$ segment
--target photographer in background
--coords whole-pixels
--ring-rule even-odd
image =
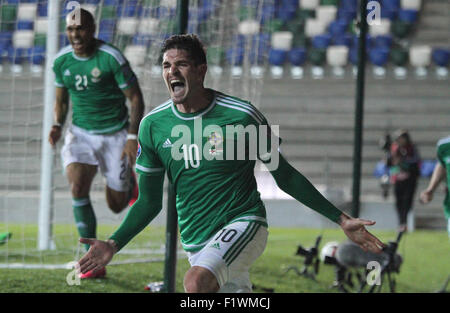
[[[391,181],[394,186],[394,192],[396,200],[396,208],[399,220],[399,231],[407,231],[407,216],[412,207],[414,196],[416,190],[418,178],[420,174],[420,156],[417,148],[413,143],[407,130],[399,130],[394,133],[394,140],[390,148],[391,160],[391,168],[390,172],[391,176]]]

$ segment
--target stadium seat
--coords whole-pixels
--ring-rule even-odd
[[[370,61],[373,65],[373,73],[375,78],[384,78],[386,73],[385,65],[386,65],[389,59],[389,55],[390,51],[389,48],[383,47],[373,47],[369,52],[369,57]]]
[[[99,32],[97,36],[97,38],[104,41],[104,42],[111,43],[113,42],[114,34],[115,33],[107,32]]]
[[[316,9],[316,19],[317,19],[325,23],[326,26],[328,27],[329,24],[336,19],[337,13],[337,7],[332,5],[327,5],[325,6],[318,6]]]
[[[374,46],[379,47],[385,47],[389,48],[392,46],[393,40],[391,35],[380,35],[373,38],[373,42]]]
[[[348,8],[355,9],[356,11],[358,4],[358,0],[341,0],[340,5],[344,8]]]
[[[418,16],[418,12],[417,10],[407,9],[400,9],[398,13],[398,20],[401,21],[411,24],[412,24],[416,23]]]
[[[303,66],[306,60],[306,49],[302,47],[295,47],[289,51],[288,56],[290,62],[292,66],[291,67],[291,77],[294,79],[301,79],[303,76]]]
[[[46,17],[48,16],[47,7],[47,3],[45,2],[39,2],[37,8],[37,15],[40,17]]]
[[[383,9],[383,7],[385,8],[394,11],[398,11],[400,8],[400,0],[381,0],[380,2],[382,6]]]
[[[42,75],[43,71],[43,65],[45,61],[45,47],[37,46],[36,46],[29,49],[28,50],[28,55],[29,63],[31,64],[31,68],[30,69],[33,76],[37,77]]]
[[[285,31],[281,32],[276,32],[272,34],[271,41],[271,47],[276,50],[282,50],[287,51],[291,50],[292,46],[293,34],[290,32]]]
[[[276,17],[286,23],[287,22],[293,20],[296,16],[296,8],[289,6],[287,7],[281,6],[277,11]]]
[[[18,5],[17,14],[17,19],[20,20],[28,20],[33,21],[36,16],[37,10],[37,3],[21,3]]]
[[[356,9],[340,7],[337,12],[337,19],[346,21],[347,23],[351,23],[357,17],[357,13]]]
[[[239,34],[247,36],[250,35],[254,35],[259,33],[260,25],[256,20],[245,20],[241,22],[240,22],[238,26],[238,30]]]
[[[116,9],[117,8],[113,6],[109,6],[104,4],[101,11],[100,16],[101,19],[117,19]]]
[[[130,35],[134,35],[137,29],[138,24],[139,20],[133,17],[123,17],[125,18],[120,18],[118,23],[117,26],[117,30],[119,34]]]
[[[316,19],[307,19],[305,23],[305,35],[310,38],[315,36],[324,34],[326,32],[327,26],[324,22]]]
[[[319,79],[323,78],[324,74],[324,71],[323,66],[326,59],[326,50],[324,49],[310,48],[308,54],[308,58],[311,63],[312,63],[311,74],[314,79]]]
[[[149,46],[151,42],[152,36],[150,35],[136,34],[138,35],[134,35],[132,41],[132,45],[139,45],[147,47]]]
[[[408,61],[408,51],[402,48],[393,48],[391,51],[390,55],[390,59],[392,63],[393,63],[395,67],[394,70],[394,74],[395,78],[400,79],[405,79],[407,75],[407,68],[406,68]]]
[[[338,37],[344,35],[346,32],[348,27],[348,23],[347,21],[342,19],[338,19],[338,20],[333,21],[329,24],[328,29],[329,33],[334,37]]]
[[[388,7],[385,7],[384,5],[382,6],[381,7],[381,18],[383,18],[388,19],[392,21],[396,19],[398,14],[398,10],[395,10]]]
[[[22,48],[14,47],[10,46],[8,50],[8,59],[11,65],[11,70],[14,75],[22,73],[23,69],[23,67],[22,66],[25,60],[26,56],[26,50],[28,49]]]
[[[350,48],[352,44],[353,40],[353,36],[349,34],[344,34],[342,35],[336,36],[332,38],[332,44],[335,45],[344,45]]]
[[[228,64],[234,66],[238,66],[242,65],[244,55],[244,51],[243,47],[237,46],[227,49],[226,53],[225,58]]]
[[[343,77],[345,73],[345,71],[344,67],[347,65],[348,61],[349,48],[346,46],[329,46],[327,49],[326,53],[326,57],[327,63],[332,68],[332,72],[335,77]]]
[[[116,20],[114,19],[101,19],[99,25],[99,32],[106,33],[111,32],[109,33],[113,33],[115,29],[116,24]]]
[[[320,35],[314,36],[311,40],[312,45],[314,48],[321,49],[327,49],[328,47],[331,43],[331,39],[332,39],[330,34],[322,34],[324,35]]]
[[[266,4],[263,4],[261,11],[260,22],[261,24],[265,24],[267,21],[271,21],[275,15],[275,6]]]
[[[34,22],[33,21],[25,20],[18,20],[16,23],[16,29],[19,30],[33,30],[34,26]]]
[[[436,75],[438,79],[444,79],[448,77],[448,70],[447,68],[449,63],[450,55],[450,50],[443,48],[434,48],[432,52],[432,59],[433,61],[436,65]]]
[[[419,46],[411,46],[409,53],[410,63],[415,69],[416,78],[421,79],[426,78],[428,73],[427,68],[431,62],[431,47],[427,45],[423,45]]]
[[[131,66],[136,73],[137,76],[141,76],[146,55],[147,50],[146,46],[142,45],[127,45],[124,51],[124,55],[129,61]]]
[[[287,54],[287,50],[283,49],[279,49],[273,48],[269,51],[269,61],[271,77],[275,79],[277,79],[282,78],[284,70],[283,71],[283,66],[286,60]]]
[[[145,18],[141,19],[139,24],[138,31],[140,34],[153,35],[157,35],[159,31],[159,20],[155,18],[147,17],[149,18]]]
[[[32,47],[34,42],[34,31],[30,30],[19,30],[15,32],[14,31],[12,39],[12,43],[15,48],[21,48],[28,49]]]
[[[421,0],[401,0],[400,3],[400,7],[403,9],[409,9],[416,10],[420,10],[421,6]]]
[[[46,17],[37,17],[34,23],[34,30],[36,34],[46,34],[48,31],[48,18]]]
[[[301,9],[312,10],[316,9],[320,4],[320,0],[301,0],[299,4]]]
[[[386,35],[390,34],[391,25],[391,21],[389,19],[383,18],[385,19],[381,18],[379,24],[376,24],[370,25],[369,29],[369,33],[371,36],[375,36]]]

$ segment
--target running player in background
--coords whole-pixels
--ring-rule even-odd
[[[115,213],[121,212],[133,198],[137,198],[137,185],[133,170],[137,151],[137,138],[138,128],[144,112],[144,103],[138,81],[128,62],[118,49],[94,37],[95,29],[94,18],[88,10],[76,9],[66,16],[66,34],[71,44],[61,49],[54,59],[53,66],[56,87],[55,122],[49,134],[49,141],[54,147],[62,134],[62,129],[69,110],[69,96],[72,103],[72,123],[66,132],[64,145],[61,151],[64,166],[71,189],[73,211],[78,231],[81,237],[96,238],[96,217],[90,199],[90,188],[98,167],[106,180],[106,198],[109,208]],[[101,277],[107,273],[104,268],[94,273],[90,272],[81,276],[81,278]],[[127,97],[131,104],[130,117],[126,104]],[[90,245],[85,245],[88,251]]]
[[[84,238],[79,240],[92,246],[79,262],[81,272],[103,268],[121,248],[149,224],[162,208],[163,183],[165,171],[173,185],[177,196],[176,204],[182,245],[187,252],[191,266],[184,278],[185,292],[250,292],[252,288],[249,277],[249,268],[265,249],[268,234],[265,208],[258,191],[254,171],[256,157],[265,163],[281,189],[309,207],[324,215],[341,226],[347,236],[367,251],[380,252],[384,244],[365,229],[364,225],[372,225],[376,222],[352,218],[344,214],[321,195],[319,191],[301,174],[288,164],[277,148],[280,139],[274,136],[264,116],[249,102],[203,87],[207,68],[206,57],[202,44],[195,35],[176,35],[166,40],[162,48],[163,60],[163,77],[170,95],[170,100],[157,107],[142,119],[139,129],[139,149],[136,168],[139,175],[139,198],[129,211],[121,225],[107,241]],[[252,149],[256,143],[258,149]]]
[[[446,194],[443,205],[444,205],[444,213],[447,220],[447,227],[449,238],[450,238],[450,181],[450,136],[448,136],[439,140],[437,144],[437,156],[438,162],[435,167],[430,181],[427,187],[420,195],[420,199],[422,203],[428,203],[432,201],[434,193],[439,185],[442,181],[446,181]]]

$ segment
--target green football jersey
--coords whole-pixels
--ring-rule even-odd
[[[70,45],[62,48],[56,56],[53,65],[56,86],[67,88],[72,104],[73,113],[72,118],[73,124],[92,133],[113,133],[127,126],[128,120],[128,110],[126,104],[126,98],[122,91],[128,88],[135,82],[136,78],[127,60],[118,49],[97,39],[97,48],[93,55],[87,58],[82,58],[76,55]]]
[[[447,175],[447,191],[446,196],[444,202],[444,212],[447,219],[449,219],[450,217],[450,136],[449,136],[438,141],[437,146],[437,157],[439,162],[445,167]]]
[[[271,142],[275,141],[279,144],[279,138],[274,135],[263,115],[251,103],[215,91],[215,98],[208,107],[196,113],[181,113],[170,100],[157,107],[142,119],[139,130],[139,149],[136,164],[136,171],[142,175],[162,175],[166,172],[176,191],[176,204],[183,248],[187,251],[196,251],[202,248],[215,233],[231,222],[240,220],[253,221],[267,226],[265,208],[258,191],[254,171],[256,158],[268,162],[272,148]]]

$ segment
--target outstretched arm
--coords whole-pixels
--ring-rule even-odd
[[[157,176],[153,176],[139,175],[139,190],[144,191],[139,193],[139,197],[135,203],[130,209],[124,220],[119,227],[107,241],[103,241],[95,239],[85,238],[80,238],[80,242],[90,244],[90,250],[79,260],[80,270],[81,273],[85,273],[91,270],[95,271],[103,267],[109,263],[115,254],[148,225],[157,215],[161,210],[162,206],[163,188],[164,174]]]
[[[313,186],[311,182],[288,163],[280,153],[279,158],[279,165],[276,170],[270,171],[279,187],[285,192],[303,204],[323,215],[334,222],[340,225],[344,232],[349,238],[360,246],[364,250],[379,253],[384,245],[380,240],[368,232],[364,226],[374,224],[376,222],[350,217],[338,209],[330,202]]]
[[[430,202],[431,200],[432,202],[434,192],[442,180],[445,178],[446,174],[446,170],[444,166],[439,162],[438,162],[435,167],[433,171],[432,176],[429,183],[427,187],[420,195],[420,201],[425,204]]]

